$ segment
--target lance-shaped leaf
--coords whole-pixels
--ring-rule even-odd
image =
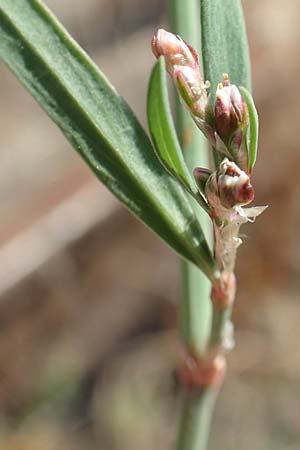
[[[72,39],[44,5],[39,0],[0,0],[0,56],[42,107],[60,128],[70,142],[98,177],[131,211],[152,229],[180,254],[197,265],[211,278],[214,269],[214,262],[200,227],[181,187],[172,180],[159,163],[149,139],[127,104],[83,51]]]
[[[243,87],[239,87],[240,91],[247,106],[248,111],[249,115],[249,131],[248,135],[249,143],[248,141],[249,163],[249,169],[251,173],[251,171],[255,165],[257,153],[258,139],[258,130],[259,124],[257,111],[252,97],[248,90]]]
[[[148,94],[147,112],[148,116],[148,122],[151,135],[158,157],[166,168],[202,206],[205,210],[209,210],[207,204],[199,191],[194,179],[191,174],[185,162],[175,129],[172,117],[167,89],[166,70],[164,57],[160,57],[153,69],[149,83]]]
[[[230,77],[230,81],[238,86],[242,85],[249,89],[251,84],[250,75],[250,63],[248,46],[243,13],[240,0],[232,0],[228,1],[220,0],[199,0],[200,4],[202,53],[205,79],[209,80],[211,84],[211,92],[214,96],[218,84],[222,79],[222,73],[228,73]]]

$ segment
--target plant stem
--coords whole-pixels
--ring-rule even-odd
[[[183,261],[182,266],[182,285],[181,308],[180,312],[182,329],[182,337],[186,347],[200,354],[204,354],[209,337],[211,325],[210,283],[197,267]],[[197,166],[204,167],[209,167],[209,161],[206,140],[193,122],[189,115],[182,106],[176,95],[176,112],[177,126],[179,137],[184,153],[185,158],[191,171]],[[201,55],[200,36],[200,16],[198,0],[170,0],[170,15],[172,27],[172,31],[180,35],[196,49]],[[197,216],[208,241],[212,244],[212,228],[210,220],[207,214],[201,209],[196,201],[191,198],[191,202]]]
[[[185,392],[185,398],[182,412],[181,425],[177,443],[177,450],[202,450],[206,449],[209,436],[210,425],[218,389],[214,387],[206,387],[197,391]]]
[[[212,348],[222,344],[224,341],[227,326],[230,321],[232,310],[232,306],[225,309],[221,309],[217,306],[214,305],[213,308],[212,325],[210,338],[209,343],[209,347]]]
[[[212,307],[210,297],[210,283],[198,269],[189,263],[182,262],[182,290],[180,314],[183,341],[187,351],[196,352],[199,356],[204,355],[211,342]],[[185,394],[177,444],[177,450],[206,450],[212,414],[218,390],[216,387],[204,387],[200,389],[188,391]],[[197,166],[204,167],[209,167],[208,151],[206,141],[177,99],[176,106],[177,124],[179,132],[179,136],[187,163],[191,170]],[[178,34],[193,46],[201,56],[201,37],[199,0],[170,0],[170,14],[173,32]],[[192,199],[191,201],[208,241],[212,242],[212,228],[209,217]],[[216,329],[214,335],[218,335]]]

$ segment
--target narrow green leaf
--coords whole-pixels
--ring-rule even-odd
[[[147,109],[149,127],[151,135],[157,154],[159,158],[170,173],[181,181],[187,190],[196,193],[197,187],[185,163],[172,119],[167,90],[167,86],[165,65],[165,61],[164,57],[160,57],[153,69],[149,83]]]
[[[166,168],[185,188],[189,193],[195,197],[204,209],[208,210],[207,204],[200,193],[194,179],[189,170],[184,159],[175,129],[170,107],[167,86],[165,62],[164,58],[160,57],[153,69],[149,83],[147,111],[148,115],[148,122],[151,135],[158,157]]]
[[[222,79],[222,73],[228,73],[231,82],[237,85],[242,85],[250,90],[251,83],[250,76],[250,66],[249,53],[243,13],[240,0],[200,0],[201,29],[202,51],[205,78],[211,82],[211,91],[214,96],[217,85]]]
[[[255,164],[256,160],[258,143],[258,133],[259,123],[257,111],[252,97],[248,90],[241,86],[239,88],[245,102],[247,106],[249,114],[249,144],[248,142],[249,148],[249,165],[250,173],[253,168]]]
[[[183,191],[162,168],[147,136],[128,106],[84,52],[72,39],[44,5],[39,0],[0,0],[0,56],[37,101],[59,127],[70,142],[98,177],[130,210],[160,236],[183,257],[199,266],[210,278],[214,269],[214,263],[200,226],[189,204]]]

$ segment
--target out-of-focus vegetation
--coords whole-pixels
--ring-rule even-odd
[[[0,266],[0,450],[99,450],[171,448],[174,438],[178,393],[173,369],[178,357],[178,345],[176,333],[177,261],[169,250],[114,202],[98,185],[49,120],[22,89],[5,67],[1,66],[1,106],[0,197],[1,201]],[[260,151],[255,173],[256,204],[270,204],[269,209],[250,231],[239,254],[238,267],[239,288],[235,316],[237,348],[230,356],[228,376],[220,397],[209,448],[256,450],[297,450],[300,444],[299,418],[300,360],[298,348],[300,303],[299,296],[300,239],[298,230],[300,186],[298,171],[300,160],[297,137],[298,90],[300,30],[298,26],[300,7],[298,0],[290,0],[288,6],[278,0],[244,2],[252,59],[254,94],[260,115]],[[159,25],[165,25],[165,5],[160,2],[114,1],[47,0],[48,4],[128,100],[145,124],[146,85],[153,62],[148,40]],[[67,216],[54,214],[51,220],[62,220],[61,233],[75,238],[52,241],[49,213],[73,198],[77,209],[67,209]],[[93,199],[99,197],[99,203],[83,201],[79,194],[87,186],[92,186]],[[67,217],[76,212],[79,224],[86,223],[79,233],[71,227]],[[79,207],[91,220],[85,223]],[[89,211],[99,207],[99,217]],[[38,238],[31,235],[36,230]]]

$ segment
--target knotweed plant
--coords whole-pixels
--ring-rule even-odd
[[[255,196],[251,180],[257,152],[258,120],[253,100],[250,93],[250,69],[247,42],[242,12],[239,0],[170,0],[170,13],[173,30],[182,37],[160,29],[152,39],[152,50],[157,60],[150,79],[147,110],[151,140],[128,105],[88,56],[68,34],[41,0],[0,0],[0,56],[7,65],[60,129],[95,174],[130,211],[158,235],[183,258],[183,292],[180,313],[184,325],[182,334],[185,351],[179,370],[179,377],[184,387],[186,397],[184,402],[177,446],[178,450],[205,450],[211,415],[217,392],[225,373],[226,363],[225,354],[233,347],[233,329],[230,319],[236,291],[235,264],[237,247],[241,244],[240,227],[247,222],[253,222],[265,207],[250,206]],[[166,82],[168,72],[172,79],[181,102],[190,117],[185,116],[177,104],[177,132],[173,123]],[[205,156],[209,147],[212,164]],[[209,235],[209,221],[213,232],[213,240]],[[193,47],[200,51],[201,61]]]
[[[194,387],[219,383],[225,372],[225,353],[232,348],[233,340],[232,332],[233,328],[229,319],[236,293],[236,280],[234,272],[237,247],[242,243],[239,233],[241,225],[248,222],[253,222],[258,215],[262,213],[265,207],[245,207],[254,200],[254,189],[251,183],[251,173],[256,159],[258,118],[251,95],[245,88],[231,84],[228,74],[223,73],[223,80],[218,85],[215,97],[208,93],[210,82],[203,80],[196,51],[180,37],[160,28],[152,40],[152,48],[154,55],[160,60],[156,69],[162,72],[166,69],[173,81],[181,101],[190,114],[199,129],[206,137],[215,157],[215,170],[195,166],[193,173],[195,185],[188,177],[184,180],[173,162],[172,148],[165,147],[165,142],[161,140],[157,127],[153,125],[152,112],[152,91],[149,96],[150,105],[149,109],[150,127],[158,155],[164,165],[187,192],[193,192],[196,183],[198,190],[194,197],[211,218],[213,228],[215,272],[212,276],[211,301],[217,311],[226,319],[212,340],[205,354],[198,355],[194,353],[189,353],[182,371],[182,379],[185,384]],[[187,166],[183,172],[188,173]],[[181,160],[181,166],[185,163]]]

